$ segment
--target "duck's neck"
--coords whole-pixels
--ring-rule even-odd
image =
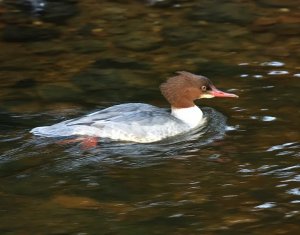
[[[194,106],[186,108],[179,108],[171,107],[171,114],[175,117],[181,120],[192,128],[193,128],[203,123],[203,114],[201,110],[198,106],[194,105]]]

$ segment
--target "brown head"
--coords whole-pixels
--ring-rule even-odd
[[[183,71],[179,71],[177,76],[172,77],[168,79],[165,83],[161,84],[160,89],[162,93],[171,105],[172,107],[179,108],[186,108],[194,106],[194,100],[203,98],[224,97],[231,97],[238,98],[238,96],[234,94],[226,93],[219,90],[215,87],[209,79],[203,76],[197,75]]]

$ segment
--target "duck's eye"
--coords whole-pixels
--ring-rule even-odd
[[[205,86],[203,86],[201,87],[202,91],[206,91],[207,89],[207,87]]]

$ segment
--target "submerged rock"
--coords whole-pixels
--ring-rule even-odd
[[[54,56],[59,55],[64,53],[68,53],[70,50],[67,45],[61,44],[53,44],[53,42],[51,41],[47,42],[43,41],[41,42],[33,42],[27,45],[27,48],[29,48],[33,54],[39,55],[50,56]]]
[[[198,74],[202,74],[208,77],[221,76],[236,76],[241,74],[248,73],[250,72],[251,68],[243,67],[230,64],[226,64],[219,61],[208,61],[210,62],[206,62],[200,63],[198,64],[196,73]]]
[[[89,68],[74,76],[71,80],[77,87],[83,91],[85,95],[85,99],[88,103],[92,103],[99,104],[99,101],[108,100],[111,102],[120,102],[120,100],[126,101],[149,100],[149,97],[153,97],[153,90],[148,88],[158,86],[156,76],[151,72],[141,70],[119,69],[111,69],[113,68],[105,69],[93,68]]]
[[[165,27],[162,31],[162,36],[164,37],[165,41],[169,42],[171,44],[176,45],[184,43],[188,43],[191,42],[196,41],[200,38],[204,36],[204,33],[196,30],[194,28],[186,27],[182,27],[175,26],[171,27]]]
[[[48,28],[32,26],[23,26],[11,25],[7,25],[3,30],[2,35],[2,39],[7,42],[30,42],[47,40],[59,37],[60,36],[60,32],[56,29],[52,28]]]
[[[244,25],[251,23],[255,18],[256,17],[253,11],[247,7],[247,5],[232,3],[227,3],[219,4],[218,2],[214,2],[209,4],[204,7],[199,5],[196,9],[192,9],[187,13],[186,17],[191,20],[204,20],[210,22],[218,22],[222,23],[226,22]]]
[[[85,99],[92,103],[102,100],[119,101],[120,99],[129,100],[133,97],[136,97],[140,94],[151,98],[147,89],[137,89],[140,87],[149,88],[157,85],[156,80],[157,75],[155,76],[152,72],[148,71],[150,65],[144,62],[129,58],[121,58],[108,57],[104,58],[101,58],[95,61],[91,66],[72,77],[71,80],[77,87],[87,94]]]
[[[52,22],[57,24],[61,24],[66,22],[65,21],[72,17],[73,17],[79,13],[79,9],[76,4],[78,0],[66,0],[62,1],[56,0],[58,1],[53,0],[49,0],[47,3],[42,15],[41,14],[41,19],[48,22]]]
[[[48,22],[52,22],[57,24],[61,24],[70,18],[78,14],[79,10],[77,6],[77,0],[4,0],[3,4],[5,7],[6,11],[4,11],[1,17],[5,22],[10,23],[30,22],[34,18],[38,18]]]
[[[77,100],[79,99],[81,95],[80,91],[76,89],[69,86],[54,85],[50,84],[46,84],[37,87],[37,92],[40,98],[41,98],[44,100],[51,101],[55,101],[59,100],[59,101],[63,100],[67,101]]]
[[[47,4],[47,0],[4,0],[4,5],[14,7],[22,11],[34,14],[38,14],[42,12],[45,8]]]
[[[96,60],[92,66],[95,68],[108,69],[108,68],[123,69],[149,69],[150,67],[147,63],[138,61],[128,58],[103,58]]]
[[[113,75],[109,74],[107,74],[103,71],[96,69],[95,69],[90,68],[84,71],[83,71],[76,75],[72,77],[72,82],[79,87],[84,90],[91,90],[104,89],[106,88],[109,83],[110,85],[109,87],[113,86],[117,82]]]
[[[162,40],[158,37],[152,34],[150,34],[145,31],[135,31],[122,36],[123,37],[118,37],[115,41],[116,46],[120,48],[126,49],[134,51],[149,51],[157,49],[161,46],[161,42]]]
[[[294,24],[286,23],[281,23],[283,24],[278,24],[271,27],[271,30],[275,32],[280,35],[295,36],[299,36],[300,34],[300,28],[298,23],[292,23]]]
[[[32,78],[25,78],[16,82],[15,83],[12,87],[15,88],[30,88],[36,86],[37,84],[36,80]]]
[[[283,0],[285,1],[281,0],[256,0],[257,3],[264,6],[271,7],[298,7],[299,5],[299,1],[295,0]]]
[[[277,38],[276,39],[276,34],[270,33],[262,33],[260,34],[255,34],[257,35],[253,38],[255,42],[257,42],[263,44],[268,44],[274,42]]]
[[[103,51],[107,49],[107,43],[103,41],[97,40],[81,40],[79,41],[71,42],[71,46],[74,50],[74,52],[85,54],[86,53],[90,53]]]
[[[74,209],[99,209],[100,207],[100,203],[92,198],[75,196],[63,195],[57,195],[52,199],[51,203],[57,204],[65,208]]]
[[[299,14],[290,14],[288,15],[283,15],[268,17],[261,17],[254,21],[252,27],[251,26],[252,31],[259,32],[270,32],[281,35],[298,36],[300,32],[300,26],[299,28],[300,20]]]
[[[178,0],[146,0],[146,3],[150,5],[150,6],[159,7],[171,7],[177,3],[178,3]]]
[[[137,70],[121,69],[114,69],[110,68],[104,69],[93,68],[89,68],[74,76],[72,80],[77,86],[84,90],[97,90],[101,89],[105,90],[112,89],[120,89],[119,83],[122,83],[122,88],[126,89],[131,86],[133,87],[137,86],[147,86],[151,83],[153,83],[153,77],[155,77],[153,74],[146,71]]]

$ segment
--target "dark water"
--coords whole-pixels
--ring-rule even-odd
[[[72,0],[57,1],[1,1],[0,82],[1,91],[0,96],[0,234],[246,234],[300,234],[300,144],[299,140],[300,14],[298,1],[259,0],[255,1],[100,1],[93,0],[79,1]],[[218,88],[238,94],[240,99],[219,99],[201,100],[196,103],[203,108],[211,120],[204,134],[190,133],[189,138],[179,139],[153,144],[112,143],[104,139],[96,149],[85,150],[78,144],[60,145],[57,140],[33,137],[28,133],[33,127],[51,124],[116,104],[128,102],[143,102],[167,108],[167,103],[158,91],[158,85],[177,70],[185,70],[209,77]],[[226,132],[220,126],[224,127],[226,118]]]

